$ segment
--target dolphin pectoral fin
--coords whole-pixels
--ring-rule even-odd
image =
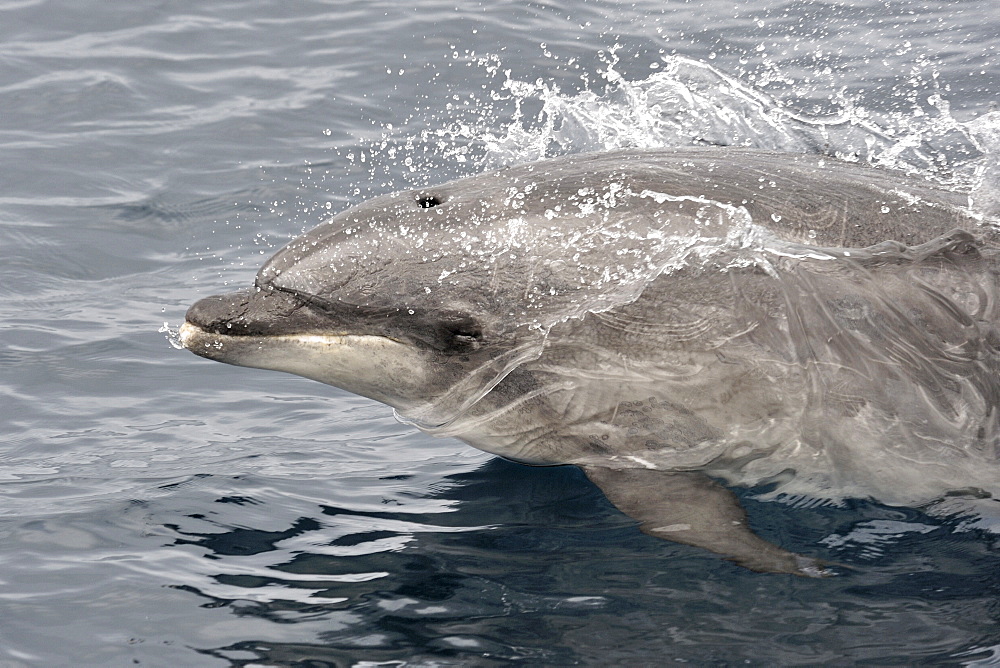
[[[643,532],[656,537],[705,549],[724,556],[729,560],[753,571],[773,573],[788,573],[811,577],[832,575],[819,561],[787,551],[755,535],[748,526],[746,514],[733,493],[701,473],[693,472],[669,472],[645,469],[613,469],[584,465],[583,470],[589,478],[619,510],[639,522]]]

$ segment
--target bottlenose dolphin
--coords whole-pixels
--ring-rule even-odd
[[[288,244],[261,267],[252,289],[200,300],[189,309],[180,333],[184,347],[214,361],[299,374],[386,403],[403,419],[431,433],[454,436],[480,449],[529,465],[579,465],[610,501],[651,535],[712,550],[751,570],[820,575],[824,566],[763,540],[752,532],[732,492],[724,486],[768,484],[784,494],[823,498],[868,497],[894,504],[919,505],[955,492],[981,496],[1000,493],[997,402],[1000,395],[997,234],[969,211],[967,198],[890,172],[822,157],[726,148],[620,151],[571,156],[503,169],[441,185],[382,196],[342,212]]]

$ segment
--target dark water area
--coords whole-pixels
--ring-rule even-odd
[[[250,283],[258,265],[292,236],[367,196],[560,153],[617,148],[716,143],[821,153],[897,168],[971,195],[989,216],[998,213],[1000,11],[989,2],[467,2],[147,2],[107,4],[41,0],[0,0],[0,635],[0,666],[328,666],[605,665],[1000,665],[1000,543],[985,517],[947,516],[860,500],[839,504],[761,499],[761,490],[737,490],[758,533],[790,549],[844,564],[839,576],[820,580],[750,573],[708,553],[642,535],[575,467],[530,468],[489,457],[454,440],[433,438],[395,421],[389,408],[301,378],[213,364],[171,347],[160,327],[176,328],[195,299]]]

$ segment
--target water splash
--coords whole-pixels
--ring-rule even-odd
[[[917,173],[952,186],[970,188],[984,153],[974,134],[983,132],[956,121],[945,98],[937,92],[919,101],[914,90],[910,114],[876,114],[842,90],[833,94],[832,104],[840,110],[819,116],[796,111],[794,101],[783,102],[709,64],[678,56],[668,56],[662,69],[639,81],[629,81],[615,70],[616,61],[611,59],[602,75],[608,86],[601,94],[590,91],[571,96],[561,95],[558,90],[542,82],[528,83],[509,79],[504,85],[521,109],[529,98],[537,98],[543,106],[537,122],[529,125],[522,116],[514,119],[498,133],[484,133],[489,163],[521,162],[558,154],[626,148],[647,148],[704,144],[740,146],[801,153],[820,153],[851,161],[858,161]],[[996,129],[997,119],[979,122]]]
[[[975,166],[975,181],[971,190],[970,199],[974,208],[994,220],[1000,220],[1000,112],[992,111],[970,122],[965,126],[983,153],[983,157]]]
[[[1000,130],[1000,114],[994,112],[965,123],[955,118],[933,72],[924,80],[914,74],[905,88],[891,93],[895,110],[877,110],[844,89],[830,91],[823,113],[804,110],[809,85],[789,79],[789,88],[804,97],[779,99],[765,92],[759,79],[754,83],[725,72],[708,63],[676,55],[664,56],[654,72],[644,79],[630,81],[618,71],[617,48],[610,49],[597,78],[581,73],[582,92],[564,93],[557,84],[540,79],[528,81],[517,78],[496,56],[481,57],[477,63],[491,91],[474,102],[475,116],[466,109],[441,109],[395,126],[387,123],[381,137],[347,157],[367,167],[369,181],[386,180],[386,163],[406,166],[396,177],[400,185],[424,185],[443,171],[449,178],[566,154],[636,148],[659,148],[698,145],[739,146],[798,153],[812,153],[899,170],[962,193],[977,190],[976,203],[997,208],[996,145]],[[425,126],[414,133],[410,126]]]
[[[179,328],[175,329],[171,327],[167,321],[164,321],[162,326],[157,331],[164,334],[167,341],[173,349],[183,350],[184,348],[183,344],[182,344],[179,332]]]

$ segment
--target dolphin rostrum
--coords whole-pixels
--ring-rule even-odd
[[[212,360],[303,375],[391,405],[400,418],[434,434],[454,436],[489,453],[532,465],[579,465],[610,501],[651,535],[711,550],[753,570],[818,575],[824,567],[755,536],[728,485],[769,484],[784,494],[833,499],[866,497],[904,506],[927,503],[950,493],[1000,495],[998,257],[995,230],[969,212],[967,198],[889,172],[823,157],[703,147],[571,156],[513,167],[432,187],[380,196],[343,212],[289,243],[261,268],[252,289],[200,300],[190,308],[180,334],[185,348]]]

